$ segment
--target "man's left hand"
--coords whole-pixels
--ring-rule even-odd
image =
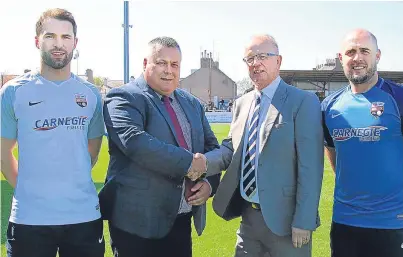
[[[196,206],[204,204],[208,199],[210,196],[211,192],[211,188],[210,184],[206,181],[203,180],[198,182],[192,187],[191,191],[195,193],[187,199],[187,201],[190,205],[194,205]]]
[[[292,242],[295,248],[301,248],[303,244],[308,244],[310,240],[311,231],[292,227]]]

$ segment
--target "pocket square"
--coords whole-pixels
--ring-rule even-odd
[[[276,129],[280,128],[288,123],[284,122],[283,122],[281,123],[274,124],[274,126]]]

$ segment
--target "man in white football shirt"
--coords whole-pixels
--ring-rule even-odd
[[[97,159],[101,145],[104,132],[100,93],[94,86],[71,73],[70,66],[72,55],[77,43],[77,26],[71,13],[62,9],[52,9],[43,13],[36,24],[36,32],[35,43],[41,54],[40,71],[27,73],[7,83],[0,91],[1,107],[1,170],[8,181],[15,188],[7,233],[7,253],[9,257],[54,257],[59,250],[59,257],[76,257],[80,256],[93,257],[104,256],[103,224],[100,215],[97,192],[91,177],[91,170]],[[18,162],[12,152],[18,141]]]

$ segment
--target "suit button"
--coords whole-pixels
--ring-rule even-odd
[[[177,188],[182,188],[182,184],[180,184],[175,187]]]

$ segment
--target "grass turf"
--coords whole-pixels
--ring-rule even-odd
[[[227,222],[218,217],[213,211],[211,207],[211,198],[208,202],[207,223],[206,229],[201,237],[198,237],[193,229],[193,257],[228,257],[233,256],[236,237],[236,231],[239,226],[240,220],[238,219]],[[325,167],[320,206],[321,225],[313,235],[313,257],[330,257],[329,240],[329,234],[331,218],[333,196],[334,180],[334,176],[331,170],[329,163],[325,160]],[[1,256],[6,256],[6,250],[5,248],[7,223],[10,212],[13,191],[5,179],[1,176]],[[95,184],[98,190],[102,187],[106,172],[109,160],[108,149],[105,138],[100,154],[99,159],[92,172],[92,176]],[[212,128],[219,142],[227,136],[229,129],[229,124],[212,124]],[[113,256],[109,243],[109,232],[106,222],[104,225],[104,231],[106,243],[106,249],[105,256],[109,257]]]

